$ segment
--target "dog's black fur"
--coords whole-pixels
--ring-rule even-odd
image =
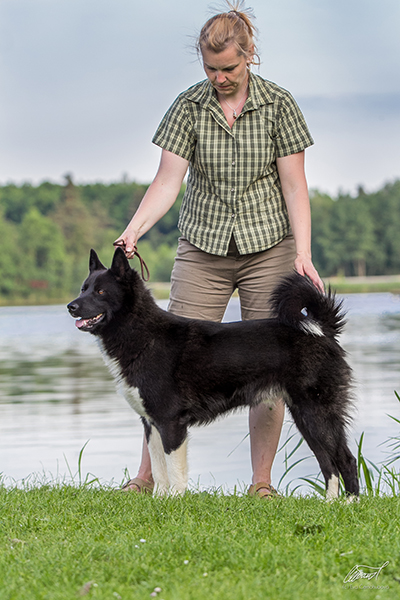
[[[117,247],[110,270],[103,266],[92,249],[90,257],[90,273],[83,285],[80,296],[68,305],[69,313],[78,319],[77,326],[83,331],[88,331],[98,338],[105,358],[128,400],[142,416],[149,445],[154,477],[161,493],[171,486],[176,493],[183,493],[187,480],[185,445],[188,427],[197,424],[207,424],[222,414],[242,406],[251,406],[282,396],[298,428],[317,458],[326,482],[328,497],[337,497],[339,488],[339,476],[342,476],[347,494],[357,495],[359,491],[356,462],[348,447],[345,433],[351,406],[351,370],[336,339],[345,324],[340,304],[330,292],[325,296],[306,278],[294,272],[283,280],[274,291],[272,301],[274,319],[222,324],[178,317],[159,308],[135,270],[131,269],[122,249]]]

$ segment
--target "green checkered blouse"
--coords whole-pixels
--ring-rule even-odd
[[[179,217],[178,227],[183,235],[190,242],[205,252],[223,256],[227,254],[230,239],[233,233],[239,253],[246,254],[262,251],[275,245],[285,237],[289,230],[289,222],[276,165],[276,158],[300,152],[313,143],[302,113],[290,93],[276,85],[254,74],[250,74],[249,94],[241,114],[230,129],[213,88],[208,80],[199,83],[180,94],[163,118],[153,139],[155,144],[190,161],[188,181]]]

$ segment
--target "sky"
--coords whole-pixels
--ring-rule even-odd
[[[206,77],[193,49],[193,40],[206,20],[215,12],[207,0],[154,0],[147,2],[136,0],[0,0],[0,184],[45,181],[61,182],[65,173],[71,173],[77,183],[120,181],[124,178],[149,184],[156,172],[161,151],[150,142],[162,116],[179,93]],[[258,46],[262,64],[255,72],[289,90],[300,105],[316,144],[306,151],[306,169],[309,186],[331,194],[339,191],[354,193],[359,184],[370,192],[400,176],[400,1],[396,0],[250,0],[246,5],[253,8],[259,33]],[[226,9],[220,2],[217,12]]]

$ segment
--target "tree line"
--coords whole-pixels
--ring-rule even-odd
[[[113,252],[112,243],[124,229],[138,206],[148,186],[128,181],[107,184],[99,183],[75,185],[70,175],[66,175],[64,185],[44,182],[37,186],[8,184],[0,187],[0,300],[4,303],[17,300],[29,302],[62,300],[76,294],[88,270],[88,256],[90,248],[95,248],[104,263],[109,265]],[[400,180],[395,180],[373,193],[366,193],[361,186],[355,196],[340,193],[335,198],[313,189],[310,195],[312,210],[312,248],[314,262],[322,276],[382,275],[400,273]],[[169,281],[179,233],[176,226],[184,189],[183,187],[177,201],[171,210],[140,240],[140,250],[150,269],[152,281]]]
[[[368,193],[360,186],[355,196],[340,193],[334,198],[316,191],[311,192],[312,222],[312,249],[314,262],[320,273],[326,277],[335,275],[354,276],[390,275],[400,273],[400,179],[386,184],[376,192]]]

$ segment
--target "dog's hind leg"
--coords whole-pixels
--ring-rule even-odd
[[[339,497],[339,477],[341,473],[345,483],[346,492],[350,494],[358,494],[358,487],[356,462],[347,446],[344,421],[331,413],[327,415],[327,408],[318,404],[311,403],[305,409],[304,404],[301,409],[294,404],[290,407],[290,411],[300,432],[315,455],[319,464],[326,483],[326,499],[333,499]]]
[[[174,495],[183,495],[187,487],[188,481],[187,450],[187,437],[183,442],[180,447],[175,450],[165,454],[165,457],[170,485],[170,492]]]
[[[357,469],[357,461],[350,451],[346,443],[344,443],[338,450],[336,458],[336,463],[341,474],[345,485],[346,494],[350,496],[359,496],[359,485]]]
[[[146,435],[151,462],[153,478],[155,483],[154,494],[157,495],[164,495],[168,493],[170,484],[168,475],[167,464],[165,458],[164,448],[162,442],[160,434],[155,426],[149,425],[147,422],[147,427],[145,424]]]

